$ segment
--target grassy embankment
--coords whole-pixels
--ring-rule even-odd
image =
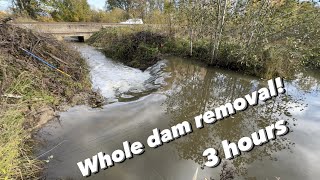
[[[4,24],[0,24],[0,119],[0,179],[37,179],[42,168],[42,162],[35,158],[32,154],[33,147],[35,144],[32,139],[32,135],[35,131],[39,127],[55,116],[55,111],[63,110],[63,107],[86,103],[88,99],[92,98],[91,91],[91,84],[89,80],[87,66],[79,53],[53,38]],[[72,79],[53,70],[36,60],[25,54],[19,47],[27,49],[71,75]]]
[[[182,29],[177,29],[169,33],[167,27],[152,28],[143,26],[137,26],[135,27],[111,28],[102,30],[91,37],[87,42],[91,45],[102,48],[106,55],[112,58],[119,60],[128,65],[134,67],[144,70],[149,66],[161,59],[161,55],[172,55],[189,58],[204,62],[210,66],[216,66],[260,77],[267,78],[276,76],[289,77],[295,74],[296,71],[304,67],[320,68],[320,53],[316,47],[312,48],[306,46],[300,49],[293,47],[296,45],[291,43],[292,40],[288,38],[274,43],[262,43],[261,47],[259,46],[253,49],[249,49],[243,46],[239,43],[233,42],[226,40],[222,42],[216,57],[212,59],[210,39],[193,40],[193,52],[190,56],[190,43],[188,33]]]

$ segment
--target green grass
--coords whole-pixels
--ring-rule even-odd
[[[23,95],[22,98],[17,99],[13,98],[1,98],[0,127],[0,179],[37,179],[42,168],[42,162],[36,159],[32,155],[32,147],[30,130],[24,128],[24,123],[27,121],[26,114],[29,108],[33,109],[50,104],[54,104],[55,98],[37,87],[37,79],[36,75],[26,72],[22,72],[10,83],[9,87],[5,90],[5,94]]]
[[[0,176],[0,180],[29,179],[40,179],[41,173],[43,166],[43,162],[35,158],[33,152],[34,146],[36,145],[31,136],[37,123],[37,119],[32,117],[31,113],[37,112],[38,109],[48,107],[55,107],[61,104],[75,105],[71,98],[76,94],[82,92],[91,92],[91,85],[88,74],[88,71],[84,71],[84,77],[79,82],[65,76],[54,74],[58,72],[46,68],[34,69],[32,73],[28,70],[24,70],[17,68],[20,66],[15,66],[18,61],[13,61],[13,55],[2,53],[0,56],[0,87],[4,90],[0,94]],[[46,78],[56,76],[55,83],[60,83],[54,85],[53,82],[45,82]],[[1,95],[13,95],[22,96],[19,98],[12,98]],[[63,89],[57,93],[56,87]]]
[[[33,158],[31,152],[32,146],[25,141],[30,138],[29,132],[23,128],[23,124],[25,120],[24,114],[22,113],[21,108],[25,108],[23,104],[18,107],[11,108],[2,113],[0,120],[1,127],[0,146],[0,179],[37,179],[38,175],[41,170],[41,166],[42,162]]]

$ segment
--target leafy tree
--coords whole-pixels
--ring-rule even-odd
[[[53,11],[51,13],[53,17],[57,20],[68,21],[72,22],[87,21],[90,19],[90,14],[91,12],[90,7],[87,1],[88,0],[51,0],[53,1],[49,1],[46,3],[52,7],[53,7]]]
[[[12,8],[15,13],[24,14],[25,14],[31,17],[32,18],[36,18],[39,14],[40,13],[44,11],[41,8],[41,3],[44,1],[32,0],[11,0],[12,6]]]
[[[137,17],[144,18],[146,12],[147,6],[147,1],[145,0],[106,0],[106,7],[108,11],[111,11],[115,9],[116,8],[124,10],[126,13],[127,18],[132,17]]]
[[[117,8],[127,11],[125,12],[129,12],[129,11],[132,7],[134,3],[134,0],[107,0],[106,3],[107,10],[112,10],[116,8]]]
[[[122,9],[116,8],[111,11],[98,10],[99,11],[93,10],[92,9],[91,16],[91,21],[96,22],[113,23],[118,23],[122,21],[126,20],[126,13]]]

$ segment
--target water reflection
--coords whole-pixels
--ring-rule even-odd
[[[246,136],[281,119],[289,121],[291,131],[288,135],[266,144],[255,147],[250,153],[245,153],[231,161],[238,175],[237,179],[275,179],[275,175],[283,179],[302,180],[316,180],[320,175],[318,164],[320,164],[320,140],[320,123],[319,72],[312,74],[298,74],[295,80],[285,82],[287,93],[276,98],[211,125],[207,125],[202,129],[194,129],[194,132],[174,141],[155,149],[146,146],[146,152],[111,168],[100,172],[88,178],[82,177],[76,163],[102,151],[106,153],[111,153],[116,149],[122,148],[122,141],[139,141],[146,144],[146,140],[154,128],[164,129],[186,120],[194,124],[193,120],[194,116],[238,98],[267,85],[266,81],[237,73],[209,68],[188,60],[169,58],[165,71],[172,73],[170,78],[161,74],[167,85],[148,95],[133,101],[110,104],[101,109],[92,110],[85,107],[77,107],[61,114],[60,122],[53,121],[38,133],[47,143],[39,150],[39,154],[51,151],[40,159],[45,159],[49,156],[54,156],[47,165],[47,179],[56,179],[70,177],[74,179],[84,179],[149,180],[182,180],[191,179],[197,171],[197,180],[212,177],[218,180],[221,167],[200,169],[205,160],[201,155],[204,150],[210,147],[217,148],[222,155],[221,141],[227,139],[236,143],[241,137]],[[68,141],[52,150],[50,150],[64,140]],[[151,79],[155,83],[163,80],[159,79],[155,80]],[[149,72],[156,75],[159,71]]]
[[[303,76],[301,73],[299,79],[292,81],[287,81],[285,85],[287,93],[264,103],[259,103],[259,106],[251,107],[245,111],[210,125],[205,125],[204,129],[194,129],[193,133],[187,136],[181,141],[175,142],[175,146],[179,153],[180,158],[193,160],[201,165],[207,160],[202,157],[202,152],[209,147],[217,148],[223,160],[223,151],[220,142],[226,139],[236,143],[242,137],[249,136],[254,132],[264,128],[281,119],[288,121],[291,131],[296,124],[297,119],[290,113],[303,111],[307,105],[304,98],[305,93],[312,91],[318,96],[319,90],[319,80],[310,76]],[[172,83],[172,90],[169,92],[170,96],[166,101],[167,111],[171,118],[170,124],[174,125],[183,121],[187,120],[194,124],[193,117],[206,111],[232,101],[247,94],[266,86],[266,80],[262,81],[245,75],[241,76],[237,73],[232,73],[205,67],[191,62],[187,63],[182,63],[183,59],[172,58],[170,66],[174,71],[175,80]],[[261,146],[257,146],[249,153],[242,153],[242,155],[234,159],[232,163],[236,170],[237,175],[242,176],[249,176],[247,172],[249,166],[255,161],[264,159],[276,160],[275,153],[281,151],[292,152],[293,143],[286,135]]]

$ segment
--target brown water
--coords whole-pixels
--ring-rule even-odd
[[[281,119],[288,120],[290,129],[289,134],[261,146],[257,146],[251,151],[243,154],[228,162],[230,167],[235,168],[236,179],[275,179],[280,176],[282,180],[319,180],[320,174],[320,73],[309,73],[299,74],[295,80],[285,82],[286,94],[249,109],[211,125],[207,125],[202,129],[194,129],[194,132],[179,139],[166,144],[156,149],[148,148],[146,141],[147,137],[152,134],[152,129],[157,128],[164,129],[188,119],[194,126],[193,117],[207,110],[212,109],[267,85],[265,81],[238,73],[206,67],[192,61],[176,58],[168,58],[165,72],[171,73],[170,77],[166,76],[166,85],[162,84],[159,89],[138,99],[127,102],[118,102],[106,105],[103,109],[93,109],[83,106],[75,107],[61,114],[60,120],[51,122],[39,132],[39,137],[47,142],[39,150],[40,159],[46,159],[50,156],[54,156],[47,164],[47,169],[45,173],[48,179],[70,178],[75,179],[139,180],[192,180],[198,167],[197,179],[211,178],[218,178],[221,169],[221,165],[216,168],[202,167],[205,160],[201,155],[203,151],[210,147],[217,148],[222,155],[221,141],[227,139],[234,142]],[[146,145],[145,153],[92,175],[88,178],[83,178],[76,162],[82,161],[102,151],[110,155],[115,150],[121,148],[124,141],[140,141]],[[90,54],[95,50],[83,47],[82,52]],[[101,57],[101,61],[107,60]]]

